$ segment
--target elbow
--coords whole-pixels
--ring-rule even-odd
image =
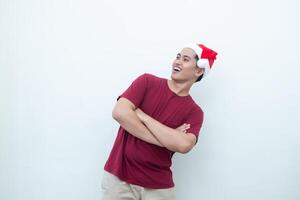
[[[184,154],[188,153],[192,148],[193,146],[189,144],[185,143],[187,144],[183,144],[178,147],[178,152]]]
[[[169,141],[168,143],[164,144],[163,145],[168,149],[174,152],[176,152],[184,154],[188,153],[193,147],[194,145],[193,146],[192,142],[185,140],[181,140],[179,141]]]
[[[112,111],[112,118],[118,121],[123,119],[126,118],[126,117],[130,111],[134,111],[134,104],[130,102],[130,101],[125,98],[121,97],[118,101],[116,105],[114,107]]]
[[[112,118],[119,122],[120,122],[123,117],[122,117],[124,114],[124,112],[121,112],[120,109],[118,109],[114,108],[112,112]]]
[[[112,118],[116,120],[119,118],[120,114],[117,112],[115,111],[117,110],[113,109],[112,114]]]
[[[130,111],[130,109],[124,108],[119,108],[115,107],[112,112],[112,118],[119,122],[119,123],[123,122],[127,117],[128,119],[128,115]]]
[[[185,154],[189,152],[191,150],[186,148],[182,148],[177,151],[180,153]]]

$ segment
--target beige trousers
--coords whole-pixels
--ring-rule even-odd
[[[112,174],[106,171],[104,171],[103,178],[101,184],[102,196],[102,200],[175,200],[175,190],[173,186],[173,188],[161,189],[150,189],[139,186],[138,185],[130,184],[119,179],[119,178]]]

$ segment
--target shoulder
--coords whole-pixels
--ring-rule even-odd
[[[163,79],[164,78],[162,78],[150,73],[144,73],[139,76],[140,78],[145,80],[146,81],[148,85],[152,85],[152,86],[157,84],[161,82]]]
[[[140,76],[146,77],[147,79],[154,80],[162,79],[162,78],[150,73],[144,73]]]
[[[157,85],[158,85],[162,82],[163,78],[161,78],[150,73],[145,73],[138,75],[134,80],[132,83],[132,84],[137,85],[142,85],[146,87],[151,87]]]
[[[203,119],[204,113],[204,112],[202,108],[192,99],[194,98],[191,98],[188,115],[191,115],[195,116],[195,115],[199,117],[202,117]]]

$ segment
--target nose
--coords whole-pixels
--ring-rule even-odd
[[[181,65],[182,63],[181,59],[176,59],[175,62],[176,65]]]

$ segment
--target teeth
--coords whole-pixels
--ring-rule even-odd
[[[174,70],[177,71],[181,71],[181,69],[177,67],[174,67]]]

